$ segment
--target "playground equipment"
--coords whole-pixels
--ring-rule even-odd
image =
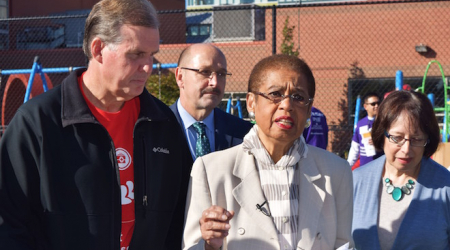
[[[83,67],[71,67],[49,68],[43,68],[41,64],[38,55],[34,59],[33,65],[31,69],[22,69],[0,70],[0,81],[2,75],[10,75],[7,83],[5,89],[2,106],[2,127],[6,127],[19,107],[22,103],[16,100],[21,99],[24,93],[23,103],[27,102],[29,99],[42,93],[53,87],[50,78],[46,75],[49,73],[68,73]],[[175,63],[167,64],[156,63],[158,64],[153,64],[152,68],[158,70],[159,82],[159,98],[161,99],[161,69],[175,68],[179,65]],[[236,105],[232,106],[232,94],[227,102],[227,112],[230,113],[231,109],[236,110],[237,108],[239,117],[242,119],[242,114],[240,98],[236,97]],[[13,89],[13,91],[7,91]],[[8,98],[8,92],[10,93]]]
[[[396,73],[395,86],[395,90],[402,90],[403,88],[403,72],[400,70],[399,69]]]
[[[416,89],[416,91],[421,91],[423,94],[425,91],[425,85],[428,72],[429,69],[432,64],[435,63],[437,64],[440,70],[441,75],[443,84],[444,86],[444,107],[434,107],[435,114],[436,113],[442,112],[443,116],[442,142],[448,142],[449,132],[449,117],[448,117],[450,113],[449,105],[448,92],[449,87],[447,83],[446,84],[446,79],[441,65],[437,60],[433,60],[428,63],[428,64],[425,71],[422,83],[422,86]],[[433,103],[434,101],[434,96],[433,98]]]
[[[23,102],[25,102],[31,97],[36,96],[44,92],[53,87],[50,79],[46,73],[48,72],[43,71],[39,61],[39,57],[35,57],[32,69],[30,70],[5,70],[1,71],[1,75],[10,75],[6,84],[2,102],[1,119],[2,128],[4,128],[7,123],[8,125],[15,113],[22,103],[19,99],[22,99],[25,92],[25,97]],[[35,82],[34,87],[33,82]]]
[[[436,60],[431,60],[428,64],[425,71],[421,87],[417,88],[415,91],[423,93],[425,92],[425,88],[426,78],[430,67],[434,62],[438,65],[442,77],[442,81],[444,85],[444,107],[435,107],[435,95],[432,93],[427,94],[428,98],[432,104],[437,115],[443,116],[443,121],[442,138],[442,142],[448,142],[449,138],[450,120],[450,103],[448,95],[448,91],[449,87],[446,80],[441,64]],[[396,72],[395,85],[395,90],[409,89],[411,87],[408,85],[403,86],[403,72],[399,70]],[[361,107],[361,99],[359,95],[356,101],[355,115],[354,126],[353,131],[354,131],[359,120],[359,115]],[[390,92],[385,95],[386,97]],[[406,88],[405,87],[410,87]]]
[[[357,126],[357,124],[359,120],[359,116],[361,108],[361,98],[359,94],[357,97],[355,111],[355,117],[354,121],[353,132],[354,132]]]
[[[36,56],[31,69],[22,69],[0,70],[0,80],[2,75],[10,75],[4,89],[1,114],[1,120],[0,135],[2,130],[8,124],[22,103],[19,99],[23,99],[23,103],[27,102],[30,99],[52,88],[53,86],[51,81],[47,74],[52,73],[68,73],[83,67],[71,67],[49,68],[43,68],[41,64],[38,56]],[[161,69],[172,68],[177,67],[177,64],[162,64],[158,63],[153,65],[153,69],[158,69],[158,75],[161,76]],[[161,97],[161,86],[158,93]],[[161,80],[159,80],[159,85],[161,85]]]
[[[237,109],[238,111],[239,118],[243,119],[242,115],[241,104],[239,95],[236,99],[236,105],[233,106],[232,103],[232,95],[230,95],[228,100],[227,105],[226,112],[229,113],[231,112],[231,109]]]
[[[354,121],[353,132],[355,131],[357,124],[360,119],[359,118],[360,111],[362,106],[361,105],[361,98],[359,94],[356,101],[355,113],[355,117]],[[403,88],[403,72],[399,70],[396,72],[395,85],[395,90],[402,90]],[[387,92],[385,96],[389,94],[391,92]]]

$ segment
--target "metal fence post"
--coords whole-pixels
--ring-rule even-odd
[[[272,54],[276,54],[276,7],[274,4],[272,7]]]

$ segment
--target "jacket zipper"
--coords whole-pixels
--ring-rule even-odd
[[[144,155],[144,159],[143,170],[144,171],[143,178],[143,198],[144,214],[144,218],[146,218],[146,213],[148,204],[147,189],[147,180],[146,182],[147,176],[147,153],[146,149],[145,138],[143,138],[142,141]]]
[[[102,126],[109,138],[111,146],[110,156],[114,166],[114,170],[116,179],[114,181],[114,173],[113,176],[113,183],[116,182],[119,186],[119,190],[121,190],[120,187],[120,176],[119,169],[117,161],[115,146],[113,141],[106,128],[97,121],[93,122],[101,126]],[[114,223],[115,219],[115,214],[114,205],[113,203],[112,215],[113,219],[112,220]],[[114,204],[115,198],[115,194],[113,190],[112,195],[112,199]],[[115,230],[113,226],[112,228],[112,233],[113,237],[111,238],[114,238],[114,232]],[[121,197],[120,195],[119,193],[119,197]]]

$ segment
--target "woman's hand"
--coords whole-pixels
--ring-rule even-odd
[[[205,241],[205,250],[215,250],[220,248],[223,244],[224,238],[228,235],[228,231],[230,228],[229,221],[234,217],[234,211],[228,211],[223,208],[219,206],[212,206],[204,211],[203,210],[202,216],[199,222],[202,235],[202,237]]]

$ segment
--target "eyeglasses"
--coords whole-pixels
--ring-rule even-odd
[[[411,142],[410,143],[410,146],[415,147],[424,147],[428,144],[429,140],[430,139],[416,139],[418,138],[407,139],[401,136],[394,136],[389,134],[385,131],[384,133],[387,138],[388,138],[390,142],[398,145],[401,146],[407,141]]]
[[[204,78],[212,79],[214,74],[215,74],[218,79],[224,79],[228,76],[231,76],[232,74],[232,73],[225,71],[218,72],[209,70],[203,70],[191,68],[181,67],[179,68],[184,69],[196,72],[202,76]]]
[[[364,103],[372,106],[380,105],[380,104],[379,100],[378,102],[366,103]]]
[[[293,103],[298,105],[301,106],[306,106],[310,104],[313,100],[315,98],[308,98],[298,93],[289,95],[283,95],[277,91],[275,91],[268,94],[260,92],[251,92],[253,93],[261,96],[273,102],[274,104],[278,104],[288,97],[293,100]]]

